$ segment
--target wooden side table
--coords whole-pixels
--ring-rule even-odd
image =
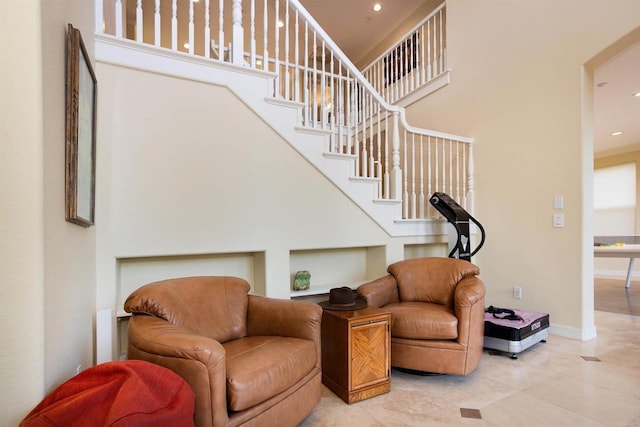
[[[354,311],[323,311],[321,331],[322,349],[322,383],[348,404],[382,394],[390,391],[390,313],[379,308],[366,308]]]

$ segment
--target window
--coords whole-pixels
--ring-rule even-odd
[[[594,235],[636,235],[635,223],[636,197],[636,166],[634,162],[614,166],[596,169],[594,173]]]

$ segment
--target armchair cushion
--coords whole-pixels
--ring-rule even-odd
[[[458,335],[458,320],[452,311],[443,306],[438,304],[415,302],[387,304],[384,308],[391,312],[391,334],[395,337],[411,339],[456,339]]]
[[[135,314],[147,314],[163,319],[176,326],[192,332],[196,335],[208,337],[220,342],[224,342],[246,336],[247,297],[250,286],[245,280],[233,277],[192,277],[187,280],[180,280],[170,279],[143,286],[129,297],[125,303],[125,311]],[[153,287],[153,292],[145,292],[146,287]],[[175,284],[175,286],[164,286],[163,284]],[[212,288],[212,283],[218,285]],[[206,298],[201,297],[206,294]]]
[[[453,290],[463,278],[479,274],[479,269],[474,265],[466,261],[448,258],[422,258],[401,261],[390,265],[387,270],[396,279],[397,283],[400,301],[405,302],[413,301],[439,304],[449,307],[453,307]]]
[[[223,345],[226,352],[227,376],[227,398],[229,409],[233,411],[242,411],[258,404],[288,389],[301,380],[313,370],[317,362],[316,355],[316,347],[313,341],[287,337],[265,336],[254,336],[228,342]]]

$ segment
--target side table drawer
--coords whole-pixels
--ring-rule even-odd
[[[376,321],[359,324],[353,324],[351,328],[351,389],[354,390],[372,385],[389,380],[390,373],[389,368],[390,363],[387,349],[389,348],[389,321],[386,319],[381,319]]]

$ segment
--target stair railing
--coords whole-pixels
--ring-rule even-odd
[[[429,195],[436,191],[447,193],[469,211],[473,211],[473,139],[413,127],[407,124],[404,108],[389,104],[326,33],[298,0],[199,0],[96,0],[96,32],[124,38],[189,55],[194,55],[244,68],[252,68],[274,73],[273,98],[301,105],[299,129],[328,135],[327,155],[352,157],[354,162],[354,179],[377,181],[377,199],[402,202],[402,219],[422,219],[439,217],[439,213],[427,203]],[[400,76],[403,69],[397,67],[389,76]],[[445,16],[441,8],[437,14],[441,23]],[[248,8],[248,13],[244,13],[243,6]]]
[[[369,65],[361,72],[386,101],[393,104],[440,76],[446,71],[446,3],[444,2],[411,30],[399,39],[400,41],[379,56]]]

